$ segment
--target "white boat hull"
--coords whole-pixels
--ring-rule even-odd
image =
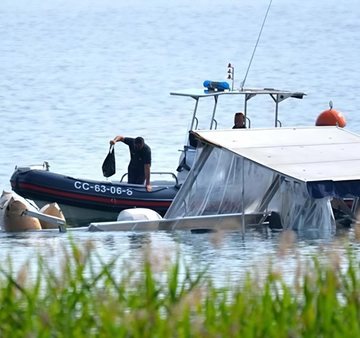
[[[243,215],[238,213],[236,214],[208,215],[204,216],[184,217],[176,219],[143,220],[135,220],[112,222],[107,222],[91,223],[88,228],[89,231],[144,231],[167,230],[192,230],[199,229],[215,231],[228,230],[233,230],[235,231],[242,230],[247,226],[258,226],[264,221],[267,215],[262,213],[251,213]]]

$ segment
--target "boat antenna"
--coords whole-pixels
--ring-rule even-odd
[[[253,51],[248,67],[243,81],[240,84],[241,91],[242,91],[245,84],[245,82],[247,78],[248,73],[251,66],[252,61],[256,51],[256,49],[260,39],[264,25],[265,25],[266,19],[272,3],[272,0],[270,0],[265,16],[259,33],[258,38]]]

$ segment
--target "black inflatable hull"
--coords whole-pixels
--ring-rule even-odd
[[[180,188],[171,182],[167,184],[157,185],[152,185],[153,191],[147,193],[145,186],[107,181],[99,181],[76,178],[54,173],[46,170],[32,169],[20,169],[15,170],[10,180],[12,190],[21,196],[25,198],[33,200],[39,207],[48,203],[57,202],[61,208],[68,223],[72,225],[84,225],[91,222],[114,221],[122,210],[130,208],[148,208],[154,210],[163,216],[166,212],[175,196]]]

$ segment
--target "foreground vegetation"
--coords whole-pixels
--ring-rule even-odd
[[[93,251],[90,245],[81,249],[73,244],[72,250],[65,258],[61,268],[53,269],[39,256],[37,276],[31,276],[25,265],[20,271],[12,271],[11,262],[0,267],[0,337],[211,337],[358,337],[360,333],[360,264],[353,249],[349,249],[345,264],[340,265],[337,259],[320,260],[318,256],[308,261],[305,271],[299,272],[293,285],[287,285],[282,276],[271,267],[263,280],[250,273],[238,286],[215,287],[206,271],[193,274],[188,266],[182,264],[180,258],[165,264],[154,263],[151,252],[144,252],[145,260],[139,265],[132,266],[124,262],[124,270],[119,274],[117,262],[120,258],[104,263]]]

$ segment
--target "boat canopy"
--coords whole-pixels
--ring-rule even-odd
[[[351,182],[355,184],[360,178],[360,156],[358,150],[360,146],[360,136],[344,129],[333,126],[327,126],[317,127],[313,127],[246,129],[238,129],[219,131],[198,131],[194,134],[201,141],[221,147],[281,174],[286,177],[290,177],[300,182],[324,182],[328,181],[341,182]]]
[[[335,229],[335,221],[330,202],[335,197],[360,196],[360,157],[357,151],[360,145],[360,136],[336,127],[304,127],[300,128],[239,129],[219,131],[212,130],[192,132],[198,140],[195,163],[187,178],[166,214],[165,218],[236,213],[246,214],[263,212],[266,216],[272,211],[279,213],[284,228],[302,229],[317,228]]]

